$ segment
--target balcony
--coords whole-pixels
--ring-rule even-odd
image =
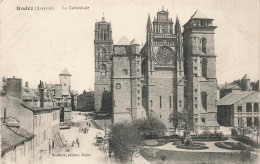
[[[174,34],[154,34],[154,38],[174,38]]]
[[[234,117],[260,117],[260,112],[235,112],[234,115]]]

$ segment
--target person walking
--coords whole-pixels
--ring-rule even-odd
[[[79,141],[77,137],[76,142],[79,148]]]

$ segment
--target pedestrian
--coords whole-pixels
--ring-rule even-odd
[[[76,142],[79,148],[79,141],[77,137]]]

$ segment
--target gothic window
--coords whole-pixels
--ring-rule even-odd
[[[206,78],[207,78],[207,60],[208,59],[204,58],[203,57],[201,65],[202,69],[201,67],[202,72],[202,76]]]
[[[116,83],[116,89],[121,89],[121,84],[120,83]]]
[[[202,92],[201,95],[201,100],[202,106],[205,110],[206,112],[207,110],[207,93],[206,92]]]
[[[259,112],[259,104],[258,103],[254,103],[254,112]]]
[[[246,112],[252,112],[252,104],[251,103],[247,103],[246,106]]]
[[[167,64],[171,63],[171,62],[173,59],[174,55],[172,50],[168,47],[164,47],[166,46],[162,47],[158,50],[156,57],[156,61],[160,64]]]
[[[183,101],[179,100],[179,107],[182,107],[182,102]]]
[[[205,123],[205,118],[200,119],[203,120],[201,121]]]
[[[106,51],[104,47],[102,50],[101,48],[101,52],[100,59],[105,59],[106,57]]]
[[[202,47],[202,52],[206,54],[206,46],[207,42],[206,38],[202,38],[201,41],[202,46],[201,44]]]
[[[106,66],[107,65],[103,64],[100,66],[100,70],[102,71],[100,71],[102,76],[105,76],[106,74]]]

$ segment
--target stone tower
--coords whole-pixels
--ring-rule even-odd
[[[113,50],[113,45],[112,34],[111,23],[105,21],[105,19],[103,15],[102,20],[102,21],[95,23],[95,38],[94,42],[95,64],[95,82],[94,86],[95,92],[95,110],[98,111],[110,111],[112,110],[112,106],[111,85],[111,65],[112,65],[110,60]]]
[[[71,75],[66,68],[59,74],[60,78],[60,83],[62,86],[62,95],[70,95],[71,89]]]
[[[250,91],[251,89],[250,83],[250,79],[248,75],[246,73],[242,79],[241,78],[241,82],[242,90],[245,91]]]
[[[203,14],[197,10],[192,16],[188,22],[184,25],[183,40],[183,48],[185,61],[184,66],[184,72],[186,80],[185,91],[185,106],[188,111],[188,120],[191,130],[202,130],[213,129],[219,127],[216,118],[217,108],[216,110],[217,92],[216,65],[216,60],[214,40],[214,31],[217,27],[212,25],[213,19],[207,17]]]
[[[162,120],[168,127],[173,127],[169,120],[172,115],[176,115],[177,111],[183,109],[183,75],[183,59],[181,43],[182,41],[181,32],[178,17],[174,31],[173,26],[173,22],[171,18],[169,18],[169,12],[163,9],[160,11],[158,11],[157,15],[152,23],[149,14],[146,28],[147,30],[146,43],[140,53],[143,55],[142,67],[142,71],[144,82],[142,89],[142,105],[146,110],[149,116],[155,116]]]

